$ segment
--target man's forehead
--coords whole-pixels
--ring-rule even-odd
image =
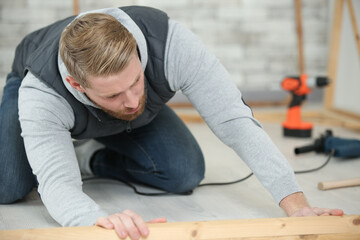
[[[104,96],[108,96],[121,93],[124,92],[137,82],[137,80],[141,77],[142,73],[142,69],[140,69],[137,73],[137,74],[130,77],[131,76],[126,76],[126,77],[120,74],[111,75],[106,77],[92,77],[90,81],[89,81],[92,91],[94,91],[98,93],[98,95]]]

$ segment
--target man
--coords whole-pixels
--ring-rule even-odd
[[[130,210],[112,214],[104,211],[82,191],[80,173],[148,184],[170,192],[181,193],[194,189],[204,177],[204,160],[200,149],[191,133],[173,111],[164,104],[180,89],[189,99],[215,134],[226,144],[233,148],[248,165],[284,210],[288,216],[333,215],[343,215],[342,210],[311,208],[297,184],[292,170],[285,159],[252,115],[251,109],[244,104],[240,92],[232,82],[228,73],[215,57],[206,50],[200,40],[182,25],[168,18],[166,14],[158,10],[144,7],[125,7],[120,9],[104,9],[65,19],[29,35],[18,46],[13,66],[13,72],[8,76],[0,112],[0,125],[6,132],[0,136],[1,189],[0,194],[1,203],[10,203],[22,198],[37,184],[42,200],[53,218],[63,226],[91,225],[95,224],[107,228],[114,228],[121,239],[129,236],[133,239],[148,235],[149,231],[143,219],[137,214]],[[85,147],[81,146],[74,152],[72,139],[92,139]],[[151,220],[155,222],[165,222],[164,218]],[[20,136],[20,123],[23,141]]]

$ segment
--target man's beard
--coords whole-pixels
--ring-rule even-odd
[[[127,108],[121,111],[115,112],[108,109],[102,107],[103,112],[104,111],[115,118],[127,121],[131,121],[135,119],[143,113],[145,108],[146,102],[146,94],[144,93],[140,100],[139,104],[140,106],[138,110],[135,113],[131,114],[126,114],[136,109],[132,108]]]

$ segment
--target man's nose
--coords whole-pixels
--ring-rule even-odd
[[[125,97],[124,106],[127,108],[134,108],[138,107],[139,102],[138,98],[136,94],[130,90],[129,90],[125,92]]]

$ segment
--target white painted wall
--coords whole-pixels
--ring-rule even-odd
[[[353,113],[360,114],[360,59],[359,52],[356,45],[355,37],[350,18],[349,9],[346,3],[344,7],[342,19],[341,35],[340,39],[339,54],[336,78],[335,83],[334,99],[333,106],[339,109],[349,111]],[[360,1],[353,1],[353,7],[358,27],[358,31],[360,32]]]
[[[145,5],[159,8],[167,12],[170,17],[184,23],[201,38],[206,45],[222,62],[230,73],[235,83],[240,87],[243,92],[266,91],[280,91],[280,82],[285,75],[293,75],[298,73],[297,52],[297,43],[295,27],[295,13],[293,0],[188,0],[178,0],[174,1],[164,0],[80,0],[81,11],[100,8],[130,5]],[[26,34],[41,27],[72,14],[72,0],[0,0],[0,88],[5,82],[5,76],[10,70],[15,47]],[[311,75],[324,75],[326,71],[328,48],[328,38],[329,4],[327,0],[303,0],[303,24],[306,66],[307,73]]]

